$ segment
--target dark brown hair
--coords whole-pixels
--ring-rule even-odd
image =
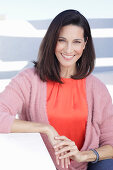
[[[59,34],[62,27],[68,25],[72,24],[75,25],[82,27],[84,31],[84,40],[87,41],[85,48],[83,51],[82,55],[76,64],[77,68],[77,73],[76,75],[72,75],[71,78],[76,79],[82,79],[86,77],[93,71],[94,67],[95,56],[95,52],[92,39],[90,28],[89,24],[86,18],[79,12],[75,10],[65,10],[57,15],[53,20],[50,25],[44,37],[40,46],[38,55],[37,62],[33,62],[37,72],[41,80],[44,81],[50,80],[62,83],[60,76],[60,66],[59,61],[58,61],[56,56],[55,55],[55,49]]]

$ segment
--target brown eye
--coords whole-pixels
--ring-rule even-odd
[[[60,42],[61,42],[65,41],[62,39],[57,40]]]
[[[78,44],[82,42],[78,41],[74,41],[74,43],[77,43]]]

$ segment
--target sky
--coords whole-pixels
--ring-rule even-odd
[[[27,20],[38,20],[51,19],[53,18],[60,12],[67,9],[75,9],[80,11],[85,17],[90,18],[113,18],[113,0],[0,0],[0,15],[5,15],[6,17],[6,19],[10,19]]]

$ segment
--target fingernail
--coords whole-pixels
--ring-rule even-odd
[[[54,138],[59,138],[57,136]]]

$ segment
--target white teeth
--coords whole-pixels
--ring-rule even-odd
[[[74,56],[70,56],[62,55],[66,58],[68,58],[68,59],[73,57]]]

